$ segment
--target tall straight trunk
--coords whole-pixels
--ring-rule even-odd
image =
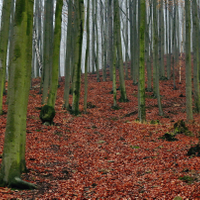
[[[87,0],[87,19],[86,24],[87,22],[86,26],[87,32],[87,39],[86,48],[85,63],[85,68],[84,83],[84,112],[86,112],[87,108],[87,102],[88,86],[88,81],[87,77],[88,73],[87,74],[88,68],[88,64],[89,58],[88,60],[89,52],[89,41],[90,43],[89,38],[90,40],[89,33],[89,16],[90,6],[90,2],[91,1]]]
[[[170,43],[171,33],[170,35],[171,31],[170,20],[169,12],[167,8],[169,2],[164,2],[166,3],[165,6],[165,15],[166,31],[166,47],[167,63],[167,76],[168,80],[170,79],[170,75],[171,63],[170,46],[171,46]]]
[[[67,35],[67,39],[66,44],[67,42],[66,49],[65,67],[65,78],[64,95],[64,108],[68,109],[69,107],[69,100],[70,84],[70,80],[71,70],[72,60],[71,53],[69,52],[73,52],[73,48],[71,51],[72,29],[72,0],[69,0],[68,3],[68,20]]]
[[[176,16],[176,12],[177,6],[176,8],[175,0],[174,1],[174,9],[173,24],[173,28],[172,32],[173,30],[172,39],[172,50],[173,54],[172,58],[173,74],[173,85],[175,91],[176,88],[175,75],[176,59],[176,22],[175,24],[176,20],[175,22]]]
[[[197,9],[197,4],[196,0],[193,0],[192,3],[192,7],[193,25],[193,53],[194,51],[193,59],[194,73],[193,71],[194,83],[194,98],[195,108],[196,112],[200,113],[200,101],[199,84],[199,75],[198,77],[199,69],[199,63],[200,65],[199,58],[199,23]]]
[[[9,93],[10,97],[9,101],[7,119],[6,130],[4,142],[3,158],[2,163],[0,180],[1,184],[6,185],[17,187],[30,188],[36,188],[33,184],[25,182],[20,179],[21,173],[26,170],[25,159],[26,133],[26,120],[27,108],[29,92],[31,73],[32,35],[33,13],[33,0],[16,0],[16,9],[14,25],[14,29],[13,40],[11,49],[12,53],[11,61],[10,65],[12,70],[10,76]]]
[[[75,54],[75,63],[74,70],[75,68],[74,74],[74,76],[73,83],[74,81],[73,96],[72,110],[76,116],[77,115],[79,114],[79,103],[80,93],[81,75],[81,61],[82,43],[83,38],[84,20],[84,3],[83,1],[75,0],[76,16],[75,26],[78,28],[76,28],[77,32],[76,35]]]
[[[133,32],[133,17],[132,0],[129,0],[129,13],[130,29],[130,52],[131,68],[131,77],[133,80],[133,74],[134,60],[133,61],[134,57],[134,53],[133,44],[134,39]]]
[[[157,19],[156,10],[157,4],[157,0],[153,0],[153,22],[154,26],[153,31],[153,50],[154,48],[153,53],[153,68],[155,68],[155,93],[157,98],[159,110],[159,115],[163,116],[164,113],[163,112],[161,104],[160,92],[159,85],[159,76],[158,53],[158,36]]]
[[[139,32],[140,44],[140,51],[139,58],[140,56],[139,75],[138,94],[138,102],[139,102],[138,106],[139,112],[138,111],[139,117],[139,121],[143,123],[144,122],[146,121],[145,102],[145,61],[145,29],[146,11],[146,1],[144,0],[140,0],[140,22],[139,20],[140,28]]]
[[[112,29],[113,24],[112,11],[112,0],[108,0],[108,64],[110,72],[110,79],[111,81],[113,77],[112,73],[113,59],[113,27]]]
[[[138,26],[137,19],[136,21],[137,17],[137,1],[135,0],[133,0],[133,43],[130,45],[133,45],[133,56],[132,60],[133,64],[133,84],[136,85],[137,85],[138,75],[138,65],[139,51],[138,53],[139,44],[138,39],[139,41],[139,35],[138,37],[139,30],[137,30]],[[138,16],[138,22],[139,20],[139,14]],[[138,10],[139,12],[139,9]]]
[[[190,10],[190,0],[185,0],[185,4],[186,18],[186,45],[185,43],[186,51],[186,106],[187,120],[191,120],[193,119],[192,102],[192,91],[191,74],[191,41],[190,43],[191,39],[190,33],[191,31]]]
[[[99,41],[98,24],[97,20],[98,10],[98,6],[97,2],[98,4],[97,0],[95,2],[95,18],[94,16],[95,20],[95,24],[96,34],[95,32],[96,40],[96,51],[95,58],[96,68],[97,78],[97,82],[100,82],[99,67]]]
[[[91,57],[92,73],[95,73],[95,22],[96,24],[95,20],[94,5],[95,1],[92,1],[92,23],[91,34],[92,40],[92,44],[91,48],[92,46],[91,52],[92,56]]]
[[[129,40],[128,35],[128,0],[126,0],[126,25],[125,32],[126,36],[125,39],[126,37],[125,44],[125,69],[126,79],[130,78],[128,76],[128,38]]]
[[[120,85],[120,91],[121,95],[120,100],[122,102],[126,102],[127,100],[126,90],[125,86],[124,75],[123,63],[122,56],[121,36],[120,31],[121,33],[120,24],[119,6],[119,4],[118,0],[116,0],[114,3],[114,12],[115,10],[114,17],[114,21],[115,41],[115,45],[117,49],[117,55],[119,63],[119,67]]]
[[[107,20],[105,20],[107,17],[107,8],[106,6],[104,10],[103,8],[103,4],[102,0],[101,1],[101,27],[102,27],[101,31],[102,47],[102,65],[103,77],[103,81],[106,81],[106,62],[107,64],[106,55],[106,47],[107,39],[106,30],[107,24]],[[107,0],[105,1],[105,5],[107,5]]]
[[[165,78],[164,63],[164,23],[163,8],[163,0],[160,1],[159,16],[159,62],[160,60],[159,64],[160,68],[159,66],[160,73],[160,75],[159,73],[161,80],[164,76]]]
[[[116,49],[117,49],[115,46],[115,50],[113,52],[113,65],[112,69],[113,67],[112,71],[113,79],[112,77],[113,85],[113,107],[117,107],[117,97],[116,82],[116,67],[117,63],[116,56]],[[115,42],[115,39],[114,40]]]
[[[3,99],[4,85],[6,74],[6,60],[8,43],[9,29],[10,14],[11,8],[11,0],[4,0],[3,4],[1,22],[0,39],[0,115],[3,114]]]
[[[42,104],[43,104],[47,103],[48,91],[48,90],[50,83],[50,78],[51,72],[50,72],[52,68],[51,66],[52,62],[51,60],[53,44],[52,37],[53,18],[53,0],[45,0],[45,13],[44,20],[45,18],[44,29],[44,33],[43,54],[43,76],[44,80],[43,87]]]
[[[15,2],[13,1],[12,0],[11,7],[10,23],[9,28],[9,47],[8,62],[8,82],[7,80],[8,85],[7,88],[9,88],[9,84],[10,77],[11,71],[12,71],[10,66],[12,54],[11,55],[12,50],[11,52],[11,48],[13,45],[13,37],[12,37],[14,29],[13,26],[14,28],[14,24],[15,8]],[[7,97],[6,101],[7,99],[6,103],[8,104],[9,100],[9,89],[7,91]]]
[[[151,22],[152,14],[152,3],[149,8],[150,10],[149,15],[150,16],[146,18],[150,20],[148,22],[146,19],[145,34],[146,41],[145,44],[145,50],[146,54],[145,56],[147,72],[147,91],[151,92],[152,90],[152,85],[151,87],[152,81],[152,77],[151,60],[151,50],[152,42],[151,44],[152,39],[150,38],[152,38],[150,34],[149,35],[149,30]],[[152,31],[151,32],[152,34]]]
[[[62,15],[63,0],[57,0],[56,4],[55,21],[54,37],[53,46],[53,59],[52,72],[51,83],[49,91],[48,102],[47,104],[50,106],[54,107],[55,105],[56,98],[58,85],[59,69],[60,48],[61,34]]]

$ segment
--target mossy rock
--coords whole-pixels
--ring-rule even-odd
[[[176,141],[179,139],[175,138],[175,135],[167,133],[166,133],[161,137],[158,139],[163,139],[169,141]]]
[[[188,128],[186,126],[184,121],[182,120],[178,120],[174,125],[175,134],[176,133],[184,133],[188,131]]]
[[[184,200],[181,198],[183,197],[177,196],[172,200]]]
[[[117,105],[115,106],[110,107],[114,110],[118,110],[122,108]]]
[[[186,123],[182,120],[178,120],[174,125],[174,134],[183,134],[187,136],[194,136],[194,134],[190,131],[188,129],[185,124]]]
[[[195,146],[191,147],[188,151],[187,155],[189,156],[193,156],[192,155],[200,157],[200,145],[198,144]]]
[[[179,177],[179,180],[181,180],[189,184],[193,183],[195,180],[196,179],[190,176],[182,176],[184,177]]]
[[[93,102],[88,102],[87,104],[87,108],[94,108],[97,107],[93,104],[91,103]]]
[[[49,125],[53,124],[53,119],[55,115],[55,110],[52,106],[44,105],[41,110],[40,113],[40,118],[43,124]]]
[[[160,121],[158,120],[152,120],[151,119],[150,124],[160,124]]]
[[[160,79],[161,80],[165,81],[169,79],[168,78],[164,76],[161,76]]]

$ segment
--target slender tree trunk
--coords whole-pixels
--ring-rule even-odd
[[[108,45],[109,43],[108,48],[108,64],[110,72],[110,79],[112,82],[113,74],[112,76],[113,62],[113,51],[112,53],[113,49],[112,50],[113,46],[113,32],[112,25],[113,27],[112,11],[112,0],[108,0]]]
[[[11,0],[4,0],[3,4],[1,22],[0,39],[0,115],[3,114],[3,97],[4,87],[6,72],[6,60],[8,43],[9,29],[10,16],[11,6]]]
[[[114,21],[115,37],[115,43],[117,50],[117,54],[119,63],[119,67],[120,85],[120,90],[121,94],[120,101],[122,102],[126,102],[127,100],[126,90],[125,86],[124,75],[123,63],[122,56],[121,36],[120,31],[121,33],[120,24],[119,5],[119,4],[118,0],[116,0],[114,3],[114,11],[115,9],[114,17]]]
[[[170,58],[171,60],[170,51],[170,46],[169,48],[170,42],[170,34],[171,36],[170,32],[171,28],[170,30],[170,20],[169,13],[167,8],[168,4],[168,2],[166,2],[165,9],[165,15],[166,31],[166,47],[167,63],[167,77],[169,81],[170,77],[170,73],[171,63]]]
[[[43,87],[42,104],[43,104],[47,103],[48,91],[48,90],[50,83],[50,78],[52,66],[51,67],[52,62],[51,59],[52,53],[51,55],[53,45],[52,40],[53,39],[52,36],[53,18],[53,0],[45,0],[45,14],[44,33],[44,39],[43,54],[44,52],[43,59],[43,68],[44,66],[43,74],[44,80]]]
[[[48,100],[48,105],[54,107],[55,105],[57,90],[58,86],[59,68],[60,49],[61,31],[62,16],[62,12],[63,0],[57,0],[56,5],[55,22],[54,36],[53,47],[53,57],[52,74],[52,78],[51,76],[52,81],[50,86]]]
[[[72,35],[72,4],[72,0],[69,0],[68,3],[68,19],[67,36],[66,54],[65,63],[65,75],[64,98],[64,105],[63,105],[65,109],[69,109],[69,101],[70,83],[70,79],[71,71],[72,59],[70,52],[73,52],[73,48],[72,50],[70,49],[71,45]]]
[[[140,59],[139,72],[139,76],[138,93],[138,98],[139,106],[138,104],[139,113],[138,111],[139,117],[139,121],[143,123],[144,122],[146,121],[145,103],[145,61],[144,63],[145,57],[145,29],[146,11],[146,1],[144,0],[140,0],[140,22],[139,20],[140,26],[139,34],[140,38]]]
[[[152,81],[152,77],[151,60],[151,48],[152,44],[151,43],[152,39],[150,38],[152,38],[150,34],[149,33],[149,29],[151,21],[152,15],[152,4],[150,4],[149,11],[150,9],[149,15],[150,16],[146,18],[149,19],[149,20],[148,24],[146,19],[145,34],[146,41],[145,44],[145,50],[146,54],[145,57],[146,61],[147,75],[147,91],[151,92],[152,90],[152,85],[151,87]],[[152,34],[152,31],[151,32]]]
[[[139,51],[138,53],[139,44],[138,40],[139,30],[137,30],[138,26],[137,19],[136,21],[137,17],[137,1],[135,0],[133,0],[133,45],[132,43],[133,47],[133,56],[132,60],[133,64],[133,84],[136,85],[137,85],[138,75],[138,67]],[[139,20],[139,13],[138,15],[138,22]],[[139,9],[138,10],[139,12]]]
[[[160,60],[159,64],[160,68],[159,66],[160,73],[159,74],[161,79],[165,77],[164,64],[164,23],[163,8],[163,0],[160,1],[159,14],[159,62]]]
[[[79,113],[79,103],[80,93],[81,75],[81,61],[82,43],[83,37],[84,19],[84,3],[83,1],[75,0],[76,16],[75,26],[77,27],[75,52],[75,64],[74,69],[75,67],[74,76],[74,80],[73,78],[74,83],[73,94],[73,98],[72,109],[75,115],[78,115]]]
[[[200,101],[199,84],[199,78],[198,74],[199,70],[199,63],[200,65],[199,58],[199,23],[197,9],[197,5],[196,0],[193,0],[192,3],[192,7],[193,25],[193,54],[194,52],[193,59],[193,63],[194,69],[193,67],[194,73],[193,71],[194,83],[194,97],[195,109],[197,113],[200,113]]]
[[[106,55],[106,47],[107,39],[106,30],[107,24],[107,20],[105,20],[107,17],[107,7],[105,7],[104,11],[103,8],[103,4],[102,0],[101,1],[101,24],[102,30],[101,28],[102,48],[102,56],[103,54],[102,63],[103,79],[103,81],[106,81],[106,62],[107,64]],[[104,5],[107,5],[107,0],[106,0]]]
[[[94,18],[95,20],[95,24],[96,34],[95,32],[96,40],[96,54],[94,54],[95,56],[96,69],[97,77],[97,82],[100,82],[99,67],[99,40],[98,25],[97,19],[98,11],[98,7],[97,0],[95,2],[95,14]]]
[[[89,52],[89,45],[90,41],[88,40],[90,40],[89,33],[89,16],[90,6],[90,2],[91,1],[87,0],[87,19],[86,23],[88,24],[86,24],[87,34],[86,52],[85,59],[85,69],[84,84],[84,112],[86,112],[87,108],[87,102],[88,86],[88,81],[87,77],[88,73],[87,74],[88,68],[88,64],[89,58],[88,60]]]
[[[191,30],[190,12],[190,0],[185,0],[185,4],[186,18],[186,45],[185,43],[186,49],[186,106],[187,120],[191,120],[193,119],[192,102],[192,90],[191,73],[191,38],[190,34]]]
[[[130,52],[131,68],[131,77],[133,80],[133,72],[134,62],[134,58],[133,43],[134,39],[132,38],[134,37],[133,34],[133,15],[132,0],[129,0],[129,12],[130,28]]]
[[[154,3],[153,10],[154,8],[153,13],[153,17],[154,23],[153,21],[154,26],[153,33],[154,38],[154,42],[153,49],[154,47],[153,56],[153,68],[155,68],[155,92],[158,102],[159,111],[159,115],[163,116],[164,113],[163,112],[161,102],[159,86],[159,76],[158,53],[158,35],[157,30],[158,32],[157,23],[157,19],[156,10],[157,4],[157,0],[153,0],[153,5]]]

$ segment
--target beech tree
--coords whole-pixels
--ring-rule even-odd
[[[55,23],[54,35],[53,48],[53,62],[51,76],[51,82],[49,92],[48,100],[47,104],[50,106],[54,107],[55,105],[56,98],[58,85],[59,67],[60,48],[61,33],[61,29],[62,13],[63,0],[57,0],[56,4]]]
[[[146,121],[145,104],[145,61],[144,63],[145,57],[145,28],[146,10],[146,1],[144,0],[140,0],[140,28],[139,32],[140,36],[140,59],[139,72],[139,76],[138,93],[138,100],[139,118],[140,122],[142,122]]]
[[[51,74],[50,74],[52,67],[52,58],[53,40],[53,0],[45,0],[45,13],[44,20],[45,18],[43,37],[43,77],[43,87],[42,104],[43,104],[47,103],[48,91],[50,83],[50,78]]]
[[[75,115],[77,115],[79,112],[79,103],[80,93],[81,75],[81,61],[82,43],[83,37],[84,19],[84,3],[83,1],[75,0],[75,5],[76,11],[75,9],[76,15],[75,23],[76,29],[76,33],[75,40],[76,38],[75,49],[75,55],[74,76],[73,80],[74,84],[73,91],[73,95],[72,110]]]
[[[190,0],[186,0],[185,2],[186,20],[186,41],[185,45],[186,49],[186,108],[187,120],[191,120],[193,119],[192,102],[192,88],[191,71],[191,36],[191,23],[190,18]]]
[[[126,102],[127,100],[126,90],[125,86],[124,75],[123,63],[122,56],[122,46],[121,42],[120,25],[120,21],[119,8],[119,4],[118,0],[117,0],[115,1],[114,2],[114,33],[115,47],[116,45],[117,56],[119,64],[119,68],[120,86],[120,91],[121,95],[120,100],[122,102]],[[115,54],[115,51],[114,52]]]
[[[25,155],[26,137],[26,120],[27,108],[29,92],[31,73],[32,39],[33,11],[33,0],[17,0],[15,13],[12,40],[10,65],[11,70],[9,86],[9,100],[7,118],[6,128],[2,161],[1,169],[0,180],[1,185],[7,185],[12,187],[25,188],[35,188],[36,186],[30,183],[21,180],[21,173],[26,171]]]
[[[4,87],[6,67],[6,59],[8,43],[9,30],[9,26],[11,7],[11,0],[4,0],[3,2],[2,15],[1,22],[0,39],[0,115],[3,114],[2,105],[3,107],[3,97]]]
[[[72,56],[70,55],[74,54],[70,52],[73,52],[73,47],[71,50],[72,44],[72,31],[73,27],[72,22],[72,9],[73,3],[72,5],[72,0],[69,0],[68,3],[68,20],[67,37],[66,51],[65,64],[65,81],[64,98],[64,108],[67,109],[69,108],[69,101],[70,83],[70,77],[72,72],[71,68],[72,64]]]

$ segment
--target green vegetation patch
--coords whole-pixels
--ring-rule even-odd
[[[178,178],[180,179],[178,180],[181,180],[189,184],[192,184],[195,180],[196,179],[190,176],[183,176]]]

